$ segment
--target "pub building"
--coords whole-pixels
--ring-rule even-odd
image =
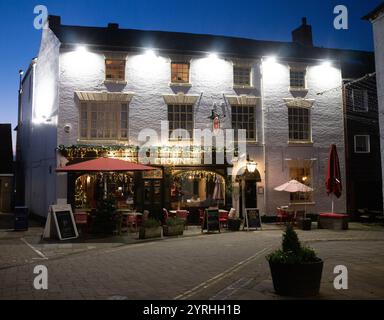
[[[372,53],[314,47],[310,28],[304,18],[301,26],[292,33],[292,42],[273,42],[220,36],[123,29],[113,22],[106,27],[82,27],[63,25],[59,16],[50,16],[42,33],[40,50],[23,77],[17,133],[18,173],[16,178],[18,202],[27,206],[35,215],[46,216],[50,205],[64,201],[78,208],[93,208],[98,199],[106,192],[114,194],[120,206],[142,211],[147,210],[155,217],[161,217],[163,208],[168,210],[187,209],[190,213],[190,223],[197,222],[199,209],[215,205],[227,209],[234,208],[242,215],[245,208],[258,208],[262,215],[274,216],[278,206],[306,207],[310,213],[327,212],[331,203],[324,190],[324,181],[330,143],[337,145],[343,179],[345,175],[343,120],[343,99],[341,90],[329,90],[341,87],[343,78],[360,77],[358,65],[369,66],[373,59]],[[157,169],[148,171],[84,172],[59,172],[68,166],[88,160],[105,158],[120,159],[132,163],[141,163],[142,151],[155,154],[151,162],[142,163]],[[277,192],[273,188],[295,178],[315,190],[307,194],[289,194]],[[195,130],[212,132],[214,142],[210,151],[202,147],[202,140],[195,137]],[[335,203],[335,210],[345,213],[346,199],[344,194]],[[235,147],[228,143],[228,130],[233,130]],[[157,135],[146,151],[147,137]],[[222,156],[233,148],[233,157]],[[226,143],[218,143],[224,133]],[[213,162],[205,161],[209,153]],[[164,122],[169,125],[164,131]]]

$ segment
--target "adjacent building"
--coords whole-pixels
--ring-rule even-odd
[[[0,124],[0,212],[4,212],[6,213],[11,212],[14,186],[14,178],[13,159],[12,136],[12,131],[11,124]]]
[[[376,78],[375,73],[371,73],[359,79],[345,81],[344,92],[345,127],[346,145],[346,175],[347,209],[352,216],[360,211],[358,210],[381,211],[383,203],[380,146],[380,138],[378,104]]]
[[[374,39],[376,62],[376,66],[377,88],[378,96],[379,114],[381,151],[382,174],[382,178],[384,181],[384,117],[384,62],[384,2],[363,18],[372,22],[373,27]],[[383,195],[384,193],[384,184],[383,186]]]
[[[109,174],[107,180],[111,190],[124,204],[133,204],[139,210],[148,210],[155,215],[161,214],[162,208],[186,208],[191,211],[208,206],[215,200],[225,207],[234,207],[241,211],[244,207],[259,208],[262,214],[275,215],[277,206],[288,205],[315,213],[331,210],[331,201],[326,194],[324,183],[330,144],[337,144],[343,176],[345,182],[345,156],[343,93],[343,80],[360,78],[368,68],[374,71],[373,53],[368,52],[320,48],[313,45],[311,28],[304,18],[301,26],[292,33],[293,42],[274,42],[208,35],[123,29],[114,23],[104,28],[68,26],[62,24],[59,16],[50,16],[42,36],[40,51],[23,79],[21,115],[17,133],[22,137],[20,149],[25,179],[25,189],[22,195],[26,204],[34,214],[45,216],[49,205],[63,199],[77,207],[93,207],[106,179],[101,173],[92,175],[56,173],[56,168],[67,164],[103,156],[123,159],[134,162],[144,160],[159,169],[155,172],[140,174]],[[273,189],[291,179],[296,179],[312,187],[315,192],[290,194],[279,193]],[[334,203],[336,211],[346,212],[346,193]],[[213,140],[213,147],[207,148],[199,132]],[[234,130],[234,144],[230,140],[231,130]],[[222,189],[221,196],[212,196]]]

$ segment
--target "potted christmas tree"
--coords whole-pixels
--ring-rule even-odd
[[[318,294],[320,289],[321,279],[323,267],[323,261],[317,257],[316,253],[310,248],[302,246],[295,231],[291,225],[288,225],[283,237],[282,248],[267,256],[272,276],[274,288],[277,294],[285,296],[296,296],[301,297],[314,296]]]

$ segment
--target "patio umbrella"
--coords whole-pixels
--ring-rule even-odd
[[[141,164],[133,163],[124,160],[109,158],[99,158],[91,160],[85,161],[71,165],[56,169],[57,172],[124,172],[147,171],[156,170],[155,167],[146,166]],[[107,194],[107,182],[105,177],[104,179],[104,198]]]
[[[304,192],[305,193],[314,191],[314,189],[310,187],[303,184],[296,180],[292,180],[278,187],[274,188],[274,190],[282,192],[283,191],[291,193],[302,192]],[[306,213],[306,204],[305,206],[305,215]]]
[[[342,191],[341,173],[340,168],[339,159],[336,147],[336,145],[332,144],[329,155],[327,173],[325,184],[327,194],[332,196],[332,214],[334,211],[334,199],[333,194],[338,198],[340,198]]]
[[[312,192],[313,190],[313,189],[301,183],[296,180],[292,180],[280,186],[275,188],[274,190],[279,191],[285,191],[290,193],[303,192]]]
[[[222,185],[221,181],[218,179],[216,179],[215,186],[213,194],[213,200],[223,200],[224,198],[223,194]]]
[[[141,164],[133,163],[124,160],[109,158],[99,158],[91,160],[85,161],[76,164],[70,165],[56,169],[57,172],[114,172],[119,171],[117,172],[131,171],[129,172],[138,171],[147,171],[156,170],[156,167],[146,166]]]

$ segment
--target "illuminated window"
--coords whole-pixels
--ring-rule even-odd
[[[106,75],[106,80],[123,81],[125,80],[125,69],[126,61],[124,60],[110,59],[106,59],[105,61],[106,67],[105,71]]]
[[[296,141],[307,141],[307,142],[311,141],[310,131],[310,110],[306,108],[290,107],[288,109],[289,135],[289,141],[295,142]]]
[[[368,135],[355,135],[354,137],[355,153],[370,153],[370,136]]]
[[[193,115],[193,105],[168,105],[168,116],[170,135],[171,140],[188,140],[193,138],[193,130],[194,126]],[[185,131],[178,132],[176,131],[180,129],[188,131],[189,137],[187,136]],[[171,133],[176,130],[172,136]]]
[[[306,87],[306,71],[302,69],[290,69],[290,85],[291,89],[305,89]]]
[[[368,92],[367,90],[357,89],[352,89],[352,95],[353,111],[362,112],[368,112],[369,108],[368,103]]]
[[[171,65],[171,82],[174,83],[189,83],[189,75],[190,65],[189,63],[181,62],[172,62]]]
[[[251,68],[249,67],[238,66],[234,66],[234,85],[237,86],[251,86]]]
[[[311,175],[311,169],[307,167],[291,167],[290,170],[290,178],[310,187],[312,178]],[[290,198],[291,202],[312,202],[313,200],[313,192],[299,192],[295,193],[290,193]]]
[[[241,105],[232,106],[232,127],[235,131],[242,129],[246,130],[246,134],[247,140],[256,140],[256,126],[255,111],[256,107],[254,106]]]
[[[128,104],[124,103],[93,102],[92,102],[87,103],[81,103],[80,108],[80,138],[88,140],[128,140]]]

